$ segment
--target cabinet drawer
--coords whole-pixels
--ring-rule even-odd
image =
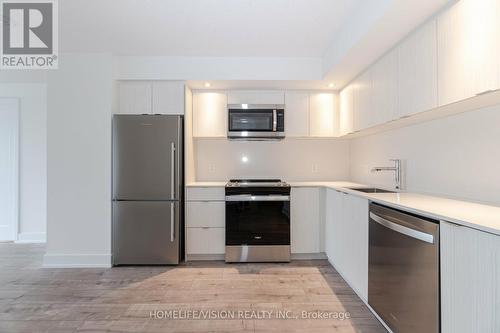
[[[191,254],[225,254],[225,228],[187,228],[187,247],[186,251],[188,255]]]
[[[187,201],[225,201],[225,191],[224,187],[188,187],[187,190]]]
[[[225,225],[225,202],[218,201],[208,202],[200,202],[192,201],[186,203],[186,225],[188,228],[201,227],[216,227],[223,228]]]

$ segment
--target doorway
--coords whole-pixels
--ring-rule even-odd
[[[17,240],[19,213],[18,203],[19,197],[19,101],[15,98],[0,98],[0,241],[13,241]]]

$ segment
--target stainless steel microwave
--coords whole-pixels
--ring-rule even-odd
[[[231,139],[281,139],[285,137],[284,116],[285,106],[281,104],[261,104],[257,105],[247,104],[228,104],[228,130],[227,137]]]

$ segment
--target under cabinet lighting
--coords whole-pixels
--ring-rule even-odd
[[[203,85],[207,88],[211,87],[211,84],[208,82],[207,82]]]
[[[242,109],[248,109],[248,104],[241,104]]]
[[[334,83],[329,83],[328,86],[330,88],[334,88]]]

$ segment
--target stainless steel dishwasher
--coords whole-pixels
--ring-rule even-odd
[[[439,221],[434,220],[403,212],[371,202],[369,218],[369,250],[368,303],[394,333],[440,332],[440,295],[439,268]]]

